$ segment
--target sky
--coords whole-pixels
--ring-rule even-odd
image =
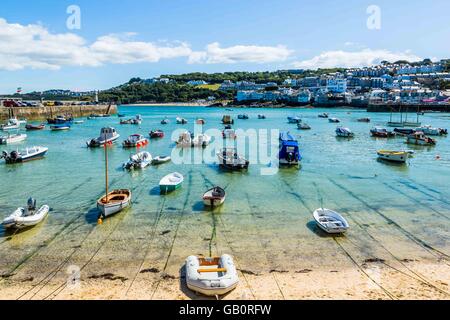
[[[133,77],[150,78],[165,74],[177,74],[191,72],[260,71],[287,69],[314,69],[326,67],[360,67],[374,65],[383,60],[393,61],[403,59],[414,61],[428,58],[439,60],[450,56],[450,26],[448,22],[449,0],[414,1],[402,0],[391,1],[379,0],[221,0],[126,0],[39,0],[2,0],[0,7],[0,94],[14,93],[19,86],[25,92],[52,89],[68,89],[76,91],[99,90],[119,85]]]

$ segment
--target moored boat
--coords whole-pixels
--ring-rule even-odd
[[[138,147],[138,148],[146,146],[149,142],[148,141],[143,135],[139,134],[134,134],[130,136],[123,142],[123,147],[126,148]]]
[[[163,156],[158,156],[152,159],[152,165],[157,165],[166,163],[171,161],[171,157],[169,156],[161,155]]]
[[[201,125],[207,124],[205,123],[207,122],[203,119],[200,118],[196,120],[196,124]]]
[[[188,122],[185,118],[179,117],[176,118],[176,123],[179,124],[187,124]]]
[[[315,220],[317,224],[321,229],[327,233],[331,234],[335,234],[344,233],[349,229],[349,225],[345,218],[340,214],[336,212],[329,209],[321,208],[314,211],[313,215]]]
[[[242,156],[237,153],[237,149],[235,148],[226,148],[221,150],[221,151],[217,153],[218,161],[220,167],[231,170],[237,170],[248,169],[249,163],[249,161]]]
[[[335,131],[337,136],[340,137],[345,137],[349,138],[354,137],[354,133],[348,128],[342,127],[337,127]]]
[[[425,135],[434,136],[439,136],[448,134],[446,129],[438,128],[434,128],[430,125],[425,125],[414,129],[417,131],[423,132]]]
[[[306,123],[298,123],[297,126],[298,129],[303,130],[310,130],[311,128],[311,126]]]
[[[27,131],[31,131],[44,130],[45,128],[45,124],[35,125],[31,124],[27,124],[25,128],[26,128]]]
[[[225,254],[220,257],[207,258],[200,256],[192,256],[188,257],[185,264],[186,266],[186,283],[189,289],[207,296],[221,296],[235,289],[239,282],[237,271],[231,256]]]
[[[298,165],[302,159],[299,149],[299,145],[297,139],[288,132],[281,132],[279,138],[279,152],[278,156],[280,165]]]
[[[195,147],[205,147],[209,145],[211,141],[211,137],[205,134],[200,134],[193,138],[192,141],[192,146]]]
[[[102,146],[106,144],[111,144],[119,138],[120,136],[113,127],[105,127],[101,129],[100,136],[97,138],[91,139],[90,141],[86,142],[87,146],[93,148]]]
[[[136,154],[131,156],[127,162],[123,164],[123,168],[128,170],[139,169],[143,169],[150,165],[151,164],[153,159],[152,158],[151,154],[149,152],[143,151],[145,152],[140,152]]]
[[[238,119],[245,120],[249,119],[249,116],[246,114],[240,114],[239,116],[238,114]]]
[[[424,146],[432,146],[436,145],[436,140],[433,139],[427,136],[422,132],[417,132],[417,131],[407,136],[407,143],[412,144]]]
[[[396,135],[396,133],[391,131],[388,131],[387,129],[380,127],[375,127],[371,129],[370,132],[373,137],[378,137],[382,138],[395,137]]]
[[[236,139],[237,137],[236,133],[234,129],[228,128],[230,129],[225,129],[222,131],[222,135],[224,139]]]
[[[266,119],[266,116],[263,114],[259,114],[258,117],[258,119]]]
[[[290,116],[286,119],[288,119],[288,123],[298,124],[299,123],[302,121],[300,117],[296,116]]]
[[[359,122],[364,122],[368,123],[371,122],[371,119],[366,117],[367,118],[360,118],[356,120]]]
[[[383,150],[379,150],[377,153],[379,159],[390,161],[394,162],[405,163],[409,157],[409,152],[405,151],[395,151]]]
[[[29,198],[27,208],[19,208],[6,218],[2,222],[3,227],[8,228],[21,229],[34,226],[42,222],[47,215],[50,209],[48,205],[41,206],[39,210],[36,210],[36,200]]]
[[[222,205],[224,202],[226,197],[226,193],[224,189],[220,187],[217,186],[213,188],[204,193],[203,198],[203,202],[205,206],[212,207],[216,207]]]
[[[136,117],[131,119],[125,120],[121,120],[120,123],[122,125],[129,124],[136,125],[140,125],[142,122],[142,117],[140,115],[136,115]]]
[[[340,123],[340,120],[337,118],[330,118],[328,119],[330,123]]]
[[[23,141],[26,140],[27,136],[26,134],[22,134],[16,133],[18,134],[11,134],[9,133],[5,136],[0,137],[0,144],[9,144],[18,143]]]
[[[66,131],[71,129],[71,126],[67,124],[57,124],[55,125],[51,125],[50,127],[51,131]]]
[[[234,121],[230,115],[224,115],[222,119],[222,123],[225,124],[234,124]]]
[[[323,114],[319,114],[318,117],[321,118],[328,118],[329,116],[329,114],[327,113],[321,113]]]
[[[162,125],[166,125],[170,123],[170,120],[167,118],[166,118],[162,120],[161,123]]]
[[[180,134],[178,140],[175,142],[178,147],[191,147],[193,143],[192,140],[191,134],[189,131],[185,131],[181,133]]]
[[[401,135],[409,135],[415,133],[416,131],[415,129],[401,128],[396,128],[395,127],[394,132]]]
[[[73,123],[73,117],[69,116],[58,116],[54,118],[48,118],[47,121],[48,124],[58,125],[59,124],[69,124]]]
[[[166,193],[174,191],[180,188],[184,180],[184,179],[183,175],[177,172],[175,172],[166,176],[161,179],[159,184],[161,193]]]
[[[6,124],[4,124],[0,125],[0,129],[4,131],[20,129],[20,125],[19,121],[15,118],[12,118],[8,120]]]
[[[156,139],[165,137],[164,136],[164,132],[161,130],[153,130],[155,131],[150,131],[149,135],[151,139]]]
[[[26,148],[26,149],[19,151],[13,151],[9,153],[7,151],[3,151],[1,156],[0,157],[5,159],[6,164],[10,164],[26,162],[34,160],[42,159],[48,151],[48,148],[44,147],[36,146],[34,147]]]

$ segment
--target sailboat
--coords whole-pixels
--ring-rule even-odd
[[[101,225],[103,218],[113,215],[119,212],[128,207],[131,203],[131,190],[127,189],[117,189],[109,192],[108,179],[108,155],[107,146],[105,143],[104,147],[105,153],[105,188],[106,190],[105,195],[100,198],[97,202],[97,207],[101,214],[99,215],[98,222]],[[105,139],[106,141],[106,134]]]

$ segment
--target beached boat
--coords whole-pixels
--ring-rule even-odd
[[[259,114],[258,117],[258,119],[266,119],[266,116],[262,114]]]
[[[201,125],[207,124],[205,123],[207,122],[203,119],[200,118],[196,120],[196,124]]]
[[[45,124],[35,125],[31,124],[27,124],[25,128],[26,128],[27,131],[33,131],[44,130],[45,128]]]
[[[236,139],[237,137],[235,130],[230,128],[231,129],[225,129],[222,131],[222,135],[224,139]]]
[[[42,159],[48,151],[48,148],[44,147],[36,146],[34,147],[26,148],[26,149],[19,151],[12,151],[9,153],[5,151],[3,151],[1,156],[0,157],[5,159],[6,164],[10,164],[26,162],[34,160]]]
[[[249,116],[246,114],[240,114],[239,116],[238,114],[238,119],[245,120],[249,119]]]
[[[311,128],[311,126],[306,123],[298,123],[297,126],[298,129],[303,130],[310,130]]]
[[[7,123],[0,125],[0,129],[4,131],[20,129],[20,125],[19,121],[15,118],[12,118],[8,120]]]
[[[342,127],[337,127],[335,131],[338,138],[339,137],[345,137],[349,138],[354,137],[354,133],[348,128]]]
[[[149,142],[143,135],[139,134],[132,134],[134,135],[130,135],[123,143],[123,147],[126,148],[130,148],[137,147],[139,148],[147,145]]]
[[[167,118],[166,118],[162,120],[161,123],[162,125],[166,125],[170,123],[170,120]]]
[[[150,165],[151,164],[153,159],[152,158],[151,154],[148,152],[140,152],[136,154],[131,156],[127,162],[123,164],[123,168],[127,170],[139,169],[143,169]]]
[[[322,208],[314,211],[313,215],[316,222],[319,227],[324,231],[328,233],[333,234],[345,233],[349,229],[349,225],[345,218],[340,214],[334,211],[327,209]]]
[[[205,134],[199,134],[193,139],[192,140],[192,145],[195,147],[205,147],[209,145],[212,139],[211,138],[211,137]]]
[[[234,121],[230,115],[224,115],[222,119],[222,123],[225,124],[234,124]]]
[[[225,190],[217,186],[213,188],[204,193],[203,198],[204,205],[210,207],[216,207],[221,205],[225,202],[226,194]]]
[[[105,195],[97,200],[97,208],[100,213],[98,217],[98,223],[101,224],[104,218],[108,217],[117,213],[130,206],[131,202],[132,196],[131,190],[127,189],[117,189],[110,192],[109,189],[108,161],[108,149],[104,142],[105,166]],[[105,135],[104,139],[106,140],[106,134],[111,132],[109,130],[105,130]]]
[[[50,127],[51,131],[66,131],[71,129],[71,126],[67,124],[57,124],[55,125],[51,125]]]
[[[340,123],[340,120],[337,118],[330,118],[328,119],[330,123]]]
[[[218,161],[220,167],[231,170],[235,170],[248,169],[249,163],[249,161],[242,156],[237,153],[237,149],[233,148],[226,148],[221,150],[221,151],[217,153]]]
[[[175,172],[166,176],[161,179],[159,185],[161,193],[166,193],[174,191],[180,188],[184,180],[184,176],[177,172]]]
[[[18,134],[11,134],[9,133],[5,136],[0,137],[0,144],[12,144],[21,142],[25,140],[26,140],[27,136],[26,134],[22,134],[16,133]]]
[[[191,256],[186,259],[186,282],[189,289],[207,296],[221,296],[231,291],[236,288],[239,282],[238,274],[232,258],[231,256],[225,254],[220,257],[207,258],[198,256]]]
[[[163,156],[158,156],[152,159],[152,165],[157,165],[166,163],[171,161],[171,157],[170,156],[166,156],[162,155]]]
[[[370,118],[360,118],[356,120],[359,122],[364,122],[368,123],[372,121],[371,120]]]
[[[426,146],[432,146],[436,145],[436,140],[433,139],[427,136],[422,132],[417,132],[416,130],[416,132],[407,136],[407,142],[408,144],[412,144]]]
[[[185,118],[179,117],[176,118],[176,123],[179,124],[187,124],[188,122]]]
[[[3,220],[2,224],[4,228],[8,228],[21,229],[34,226],[42,222],[47,215],[50,209],[48,205],[41,206],[39,210],[36,210],[36,200],[29,198],[27,208],[20,207],[9,216]]]
[[[286,119],[288,119],[288,123],[298,124],[299,123],[302,121],[300,117],[296,116],[291,116]]]
[[[385,150],[381,150],[377,152],[377,154],[379,159],[390,161],[394,162],[405,163],[409,156],[409,153],[406,151],[393,151]]]
[[[423,132],[425,135],[434,136],[439,136],[448,134],[447,129],[438,128],[434,128],[430,126],[432,125],[425,125],[414,129],[417,131]]]
[[[91,140],[87,142],[86,141],[87,146],[92,148],[97,147],[103,146],[105,144],[111,144],[119,138],[120,136],[113,127],[105,127],[101,129],[100,136]]]
[[[150,131],[149,135],[151,139],[156,139],[165,137],[164,136],[164,132],[161,130],[153,130],[155,131]]]
[[[288,132],[281,132],[279,138],[279,152],[278,156],[280,165],[298,165],[302,159],[301,155],[299,151],[299,145],[297,139]]]
[[[329,114],[327,113],[321,113],[323,114],[319,114],[318,117],[321,118],[328,118],[329,116]]]
[[[375,127],[371,129],[370,132],[373,137],[387,138],[396,136],[396,133],[391,131],[389,131],[385,128],[379,127]]]
[[[191,134],[189,131],[185,131],[185,132],[180,133],[178,140],[175,142],[178,147],[191,147],[193,144]]]

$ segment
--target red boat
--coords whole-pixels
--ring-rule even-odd
[[[163,138],[164,136],[164,132],[161,130],[157,130],[155,131],[151,131],[149,134],[150,138],[154,139],[157,138]]]
[[[26,130],[30,131],[35,130],[44,130],[45,128],[45,124],[36,125],[28,124],[26,126]]]

